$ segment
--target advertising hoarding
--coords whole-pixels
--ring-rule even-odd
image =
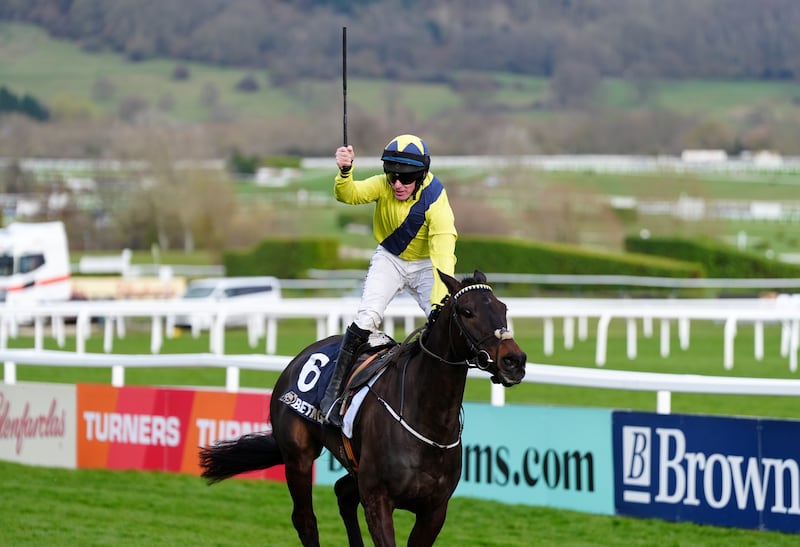
[[[119,388],[103,385],[79,384],[77,403],[77,466],[82,468],[127,469],[154,470],[199,474],[198,448],[220,440],[234,439],[248,433],[272,430],[269,420],[269,394],[264,392],[254,393],[232,393],[216,391],[173,388],[127,387]],[[284,480],[283,465],[262,472],[250,473],[245,476]]]
[[[800,532],[800,421],[681,415],[664,415],[636,412],[615,412],[613,418],[615,485],[615,503],[618,514],[735,527]]]
[[[12,462],[53,467],[76,468],[76,432],[75,428],[76,390],[74,385],[39,383],[0,384],[0,459]]]
[[[464,403],[464,427],[461,446],[456,448],[463,451],[462,477],[454,495],[531,505],[542,505],[609,515],[613,514],[613,459],[610,434],[611,410],[517,405],[495,407],[485,403]],[[333,484],[345,471],[326,450],[317,462],[317,484]]]

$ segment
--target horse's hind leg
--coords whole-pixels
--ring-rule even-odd
[[[308,426],[300,416],[274,414],[273,423],[280,423],[281,427],[274,429],[274,433],[278,438],[285,464],[285,470],[287,485],[293,501],[292,521],[302,544],[307,547],[319,547],[319,535],[316,517],[314,513],[312,496],[313,466],[314,461],[319,455],[322,447],[313,439]]]
[[[345,525],[347,532],[349,545],[352,547],[363,547],[363,542],[358,517],[358,507],[360,500],[358,489],[357,482],[353,475],[348,474],[336,481],[334,488],[337,499],[340,514]]]
[[[447,508],[447,504],[444,504],[438,508],[431,511],[421,512],[417,513],[415,522],[408,539],[408,546],[429,546],[433,545],[445,522]]]
[[[319,547],[319,536],[316,516],[313,511],[312,488],[312,476],[311,463],[294,461],[286,464],[286,478],[289,491],[293,501],[292,521],[302,544],[307,547]]]

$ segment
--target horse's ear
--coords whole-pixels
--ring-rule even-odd
[[[460,286],[460,282],[456,279],[443,272],[437,268],[437,272],[440,278],[447,288],[450,295],[455,294],[459,290]]]
[[[476,269],[474,272],[473,276],[474,280],[478,283],[486,283],[487,279],[484,273]]]

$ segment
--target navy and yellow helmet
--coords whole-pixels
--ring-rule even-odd
[[[381,158],[384,163],[384,171],[398,173],[427,172],[430,166],[430,154],[426,143],[420,138],[414,135],[405,134],[396,137],[387,144],[384,150]]]

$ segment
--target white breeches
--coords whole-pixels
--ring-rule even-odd
[[[430,297],[434,282],[432,264],[429,258],[416,261],[406,261],[378,246],[371,259],[364,285],[360,305],[355,320],[357,326],[374,332],[380,329],[385,311],[391,300],[400,292],[404,290],[414,298],[427,317],[431,309]]]

